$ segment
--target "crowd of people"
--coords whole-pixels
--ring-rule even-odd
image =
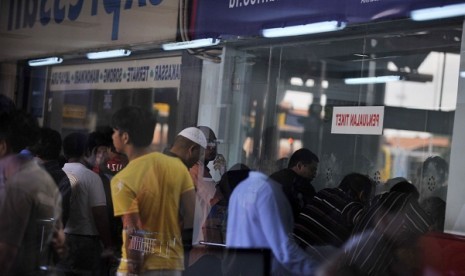
[[[206,126],[187,127],[177,134],[171,146],[163,152],[155,152],[151,147],[156,120],[152,112],[133,106],[124,107],[113,114],[110,126],[97,128],[93,133],[72,132],[63,137],[56,130],[39,126],[36,120],[27,113],[17,110],[12,102],[2,96],[0,115],[0,259],[0,275],[255,275],[259,273],[277,275],[414,275],[422,273],[417,253],[419,237],[430,231],[442,231],[444,226],[444,200],[435,194],[423,199],[415,185],[403,178],[390,179],[387,191],[377,194],[374,182],[366,175],[356,172],[348,173],[336,187],[317,190],[311,184],[317,173],[319,159],[310,149],[302,148],[292,153],[286,167],[268,176],[239,163],[224,172],[225,158],[217,152],[218,141],[214,131]],[[221,171],[221,179],[215,182],[210,171],[212,167]],[[239,254],[259,255],[264,258],[240,258]]]

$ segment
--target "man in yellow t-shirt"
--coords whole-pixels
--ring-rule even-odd
[[[150,112],[137,107],[125,107],[113,114],[112,123],[114,129],[113,140],[116,150],[127,155],[130,163],[111,180],[111,187],[115,216],[121,216],[123,221],[123,255],[118,271],[118,275],[153,275],[162,271],[164,275],[181,275],[183,268],[183,257],[182,230],[191,231],[193,221],[195,201],[195,193],[193,183],[186,166],[179,159],[155,152],[151,152],[150,147],[155,125],[155,120]]]

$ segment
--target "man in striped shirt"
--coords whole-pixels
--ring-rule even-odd
[[[340,184],[337,188],[328,188],[319,191],[300,213],[295,222],[294,236],[301,246],[305,248],[310,245],[315,246],[323,246],[330,245],[336,247],[340,247],[349,237],[356,222],[360,215],[365,203],[370,197],[373,187],[371,180],[367,176],[356,173],[351,173],[344,177]]]
[[[354,235],[344,246],[343,251],[330,266],[333,271],[325,271],[331,275],[335,272],[349,269],[363,275],[416,275],[418,271],[418,258],[416,243],[419,237],[428,231],[431,224],[430,219],[418,203],[419,194],[415,187],[405,180],[393,186],[388,193],[379,194],[372,200],[354,229]]]

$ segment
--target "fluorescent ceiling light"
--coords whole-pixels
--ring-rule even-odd
[[[262,30],[262,35],[269,38],[276,37],[294,36],[307,34],[327,32],[340,30],[346,27],[346,23],[337,21],[323,21],[325,22],[320,22],[303,25],[293,26],[278,28],[274,28],[266,29]]]
[[[28,61],[29,66],[43,66],[50,65],[59,64],[63,62],[63,59],[58,57],[50,57],[48,58],[47,58],[31,60]]]
[[[130,50],[122,49],[116,49],[118,50],[113,50],[97,52],[91,52],[87,53],[87,58],[90,59],[99,59],[112,58],[128,56],[132,53],[131,52]]]
[[[210,38],[204,38],[206,39],[201,39],[186,41],[181,42],[167,43],[162,45],[163,50],[169,51],[170,50],[179,50],[183,49],[196,48],[207,47],[217,45],[220,43],[220,39]]]
[[[426,8],[422,9],[414,10],[411,13],[411,18],[416,21],[421,21],[437,19],[444,18],[461,16],[465,15],[465,3],[460,4],[456,4],[439,7]]]
[[[379,83],[383,83],[393,81],[397,81],[401,80],[401,76],[397,75],[387,75],[385,76],[372,77],[352,78],[347,78],[344,80],[345,84],[350,84],[348,85],[357,84],[362,84]]]

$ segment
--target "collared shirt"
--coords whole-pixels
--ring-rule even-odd
[[[164,154],[171,157],[175,157],[181,160],[185,166],[189,169],[188,165],[177,155],[175,153],[171,152],[169,148],[167,148],[163,151],[163,155]]]
[[[302,211],[296,220],[294,231],[294,235],[296,239],[302,246],[317,245],[317,246],[328,245],[339,247],[348,239],[353,228],[363,209],[363,203],[356,201],[340,188],[327,188],[318,192],[310,202]]]
[[[290,203],[295,219],[297,218],[299,214],[305,206],[309,203],[316,193],[316,192],[310,181],[299,175],[291,169],[286,168],[276,172],[270,175],[271,178],[281,184],[284,192]]]
[[[417,202],[411,195],[405,193],[393,192],[389,192],[377,196],[373,198],[369,206],[365,209],[361,219],[356,225],[354,229],[354,237],[345,246],[345,265],[354,266],[368,275],[393,275],[392,271],[395,267],[395,255],[402,251],[409,251],[414,252],[415,247],[415,243],[420,235],[427,232],[431,223],[430,219]]]
[[[273,261],[272,274],[286,274],[307,275],[314,274],[316,267],[316,261],[296,244],[292,237],[293,218],[291,208],[279,184],[272,180],[262,173],[256,172],[250,172],[249,177],[238,185],[234,190],[231,196],[228,209],[228,216],[226,246],[232,248],[267,248],[271,249],[273,256]]]

